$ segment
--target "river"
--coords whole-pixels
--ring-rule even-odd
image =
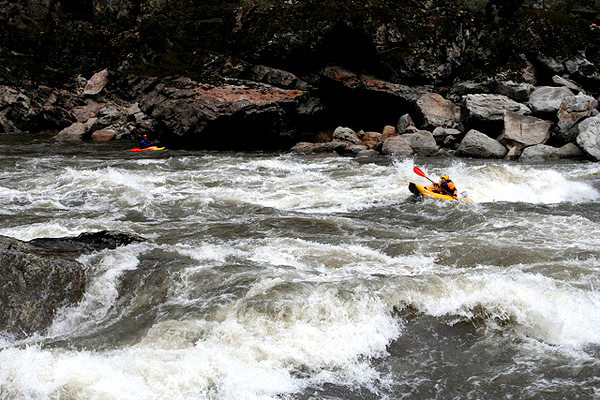
[[[4,399],[365,399],[600,398],[600,163],[570,161],[528,165],[515,162],[445,158],[389,158],[303,157],[280,153],[244,153],[173,151],[135,153],[124,151],[125,144],[57,144],[45,136],[0,135],[0,234],[21,239],[69,236],[106,229],[140,234],[148,241],[80,256],[88,277],[85,296],[79,304],[60,310],[48,332],[18,341],[4,335],[0,339],[0,397]],[[446,172],[475,202],[417,201],[408,190],[408,182],[428,183],[412,171],[417,165],[434,180]]]

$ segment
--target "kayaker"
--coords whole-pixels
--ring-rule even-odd
[[[438,188],[439,187],[444,194],[450,195],[455,198],[457,198],[457,190],[454,184],[450,179],[448,175],[445,174],[440,176],[440,182],[435,184]]]
[[[140,148],[146,148],[151,146],[153,144],[147,139],[147,135],[144,134],[141,141],[140,142]]]

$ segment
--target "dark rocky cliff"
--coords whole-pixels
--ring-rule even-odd
[[[348,80],[338,74],[324,73],[330,65],[359,77],[457,98],[471,91],[495,92],[502,81],[550,86],[553,75],[564,75],[582,85],[590,95],[598,95],[600,84],[599,64],[600,22],[592,1],[436,1],[365,0],[359,1],[311,0],[235,0],[215,1],[151,0],[85,0],[74,2],[51,0],[0,0],[0,84],[17,89],[33,101],[31,115],[0,125],[23,131],[59,130],[80,119],[69,110],[89,104],[83,98],[58,99],[59,110],[49,110],[48,98],[30,92],[43,85],[76,92],[82,80],[105,68],[111,73],[104,97],[139,103],[141,110],[153,121],[144,127],[168,144],[199,147],[284,148],[307,135],[342,124],[372,131],[396,122],[401,114],[414,112],[414,98]],[[216,106],[208,100],[214,87],[234,91],[247,87],[254,91],[235,98],[220,96]],[[252,96],[272,89],[303,92],[299,94],[278,92],[273,102]],[[187,107],[193,118],[155,102],[169,100],[173,107]],[[142,128],[136,121],[122,137],[132,137]],[[219,140],[225,130],[234,135],[234,140]],[[28,114],[25,105],[12,113]],[[182,76],[194,82],[182,84]],[[193,85],[196,97],[190,102]]]

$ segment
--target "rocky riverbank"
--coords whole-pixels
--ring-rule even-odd
[[[137,140],[145,134],[169,147],[204,149],[291,149],[298,153],[329,152],[374,156],[379,154],[486,157],[532,160],[569,157],[600,159],[597,97],[600,92],[600,34],[598,9],[583,2],[493,1],[351,1],[229,1],[220,3],[173,0],[143,3],[125,0],[84,2],[76,7],[56,0],[0,2],[0,132],[55,134],[56,140]],[[349,127],[342,135],[336,127]]]

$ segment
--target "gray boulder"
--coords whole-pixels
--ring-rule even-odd
[[[382,149],[382,153],[387,155],[404,156],[409,156],[413,154],[413,150],[409,141],[404,137],[407,135],[400,135],[402,136],[397,136],[386,139],[383,145]]]
[[[543,86],[535,89],[530,95],[528,104],[533,113],[556,113],[560,108],[565,97],[574,95],[569,88],[563,86],[557,87]]]
[[[431,156],[436,155],[439,149],[437,146],[436,141],[431,132],[420,130],[414,133],[406,134],[402,135],[402,138],[406,140],[409,144],[414,154],[418,156]]]
[[[505,96],[493,94],[469,94],[464,96],[462,104],[465,112],[467,120],[474,119],[484,121],[499,121],[503,120],[505,111],[512,111],[526,116],[532,112],[527,106],[512,100]]]
[[[345,141],[354,144],[361,144],[361,141],[356,132],[354,132],[351,128],[343,127],[337,127],[333,134],[333,140]]]
[[[551,160],[571,158],[582,158],[583,154],[579,148],[574,143],[569,143],[559,148],[541,144],[528,147],[524,149],[519,159],[520,162],[525,162],[529,163],[540,162]]]
[[[579,124],[579,134],[577,138],[577,145],[588,155],[593,159],[600,162],[600,115],[598,115],[587,119]]]
[[[478,131],[474,130],[470,130],[461,142],[455,155],[464,157],[487,158],[501,158],[505,157],[508,151],[506,147],[501,143]]]

